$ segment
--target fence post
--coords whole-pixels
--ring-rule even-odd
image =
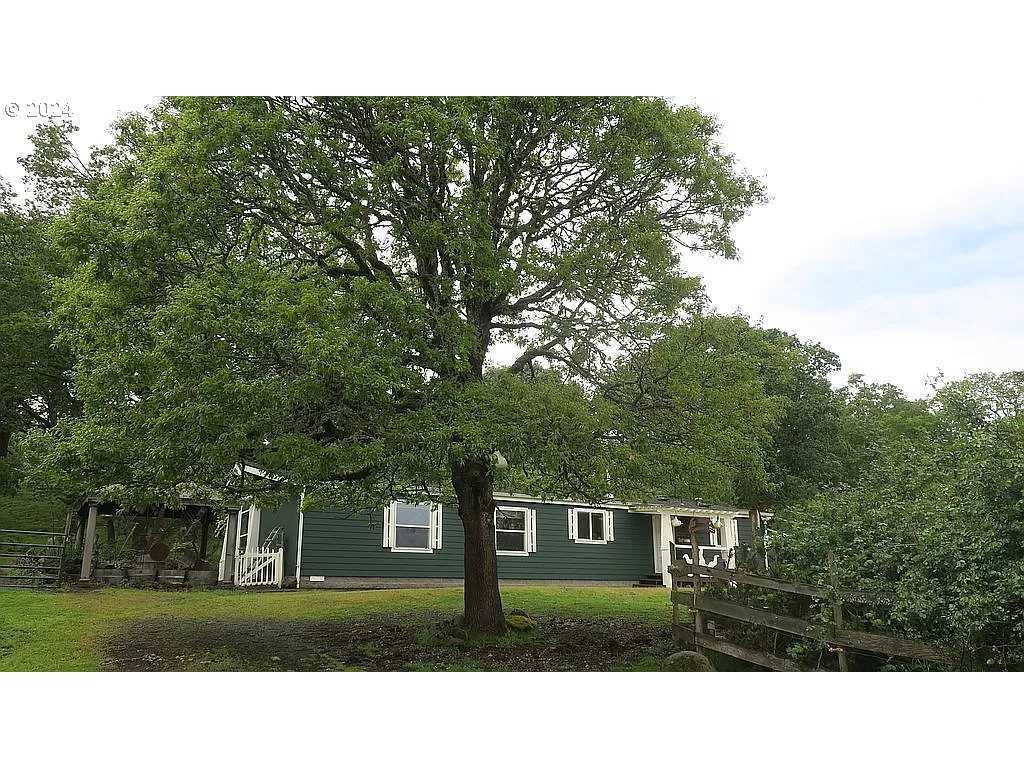
[[[668,571],[670,575],[671,581],[672,618],[672,624],[674,626],[679,624],[678,613],[678,605],[677,601],[678,595],[678,585],[679,575]],[[674,562],[670,562],[669,568],[676,566]]]
[[[695,633],[699,635],[704,633],[704,624],[702,614],[698,607],[700,592],[701,590],[700,575],[697,571],[697,567],[700,563],[699,550],[696,535],[698,525],[697,518],[691,518],[689,524],[689,528],[691,548],[691,556],[693,568],[691,569],[693,585],[693,607],[694,629]]]
[[[834,554],[830,553],[828,561],[832,591],[833,621],[833,636],[837,635],[839,631],[843,629],[843,603],[841,594],[838,587],[838,580]],[[841,646],[837,646],[838,650],[838,658],[839,668],[841,672],[849,672],[847,652],[845,648]]]

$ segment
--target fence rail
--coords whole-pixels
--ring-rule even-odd
[[[283,549],[257,548],[255,551],[238,554],[235,561],[235,586],[281,586],[283,581]]]
[[[676,640],[717,651],[769,669],[780,671],[796,671],[801,668],[793,661],[735,644],[705,631],[704,614],[718,616],[825,643],[838,651],[840,671],[848,670],[846,649],[854,649],[887,656],[917,660],[953,667],[961,661],[957,655],[920,641],[876,633],[851,630],[843,626],[843,602],[851,602],[867,604],[887,602],[886,598],[867,593],[786,581],[739,570],[712,568],[677,561],[669,570],[672,575],[673,635]],[[774,591],[808,596],[828,601],[833,605],[832,623],[818,623],[704,595],[703,588],[708,580],[755,586]],[[693,627],[683,625],[679,619],[678,604],[690,608],[693,620]],[[684,584],[692,587],[692,594],[682,593],[678,588]]]
[[[58,585],[63,574],[68,531],[58,532],[0,529],[0,586],[11,588],[51,588]]]

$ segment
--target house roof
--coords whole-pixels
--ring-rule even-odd
[[[614,498],[609,498],[594,502],[588,502],[577,499],[551,498],[541,498],[504,489],[496,489],[492,492],[495,499],[501,501],[512,501],[535,502],[565,505],[569,504],[620,509],[638,513],[655,514],[669,513],[684,516],[705,516],[709,514],[731,516],[749,516],[748,509],[712,503],[699,499],[689,499],[661,497],[646,502],[626,501]],[[251,464],[241,462],[236,467],[236,471],[248,473],[277,482],[287,482],[287,478],[264,470]]]
[[[749,516],[749,509],[707,502],[700,499],[692,499],[657,497],[655,500],[630,504],[630,510],[637,512],[655,514],[669,513],[684,516],[692,516],[723,515],[730,517],[743,516]]]

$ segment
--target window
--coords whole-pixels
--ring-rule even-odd
[[[385,508],[384,517],[383,546],[393,551],[408,552],[430,552],[441,547],[441,505],[427,502],[418,504],[398,501]]]
[[[495,545],[497,553],[501,555],[512,555],[525,556],[536,549],[536,527],[534,510],[522,507],[497,506],[495,510]]]
[[[587,508],[574,508],[569,510],[568,516],[569,538],[579,543],[604,544],[614,540],[613,531],[613,511]]]

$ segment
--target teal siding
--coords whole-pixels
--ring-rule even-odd
[[[382,511],[348,515],[340,511],[308,510],[304,514],[302,557],[302,579],[312,575],[331,577],[393,578],[463,578],[463,530],[455,505],[443,505],[442,548],[431,553],[411,553],[391,552],[382,546]],[[653,571],[653,558],[651,516],[614,510],[615,541],[603,545],[574,543],[568,539],[567,510],[571,505],[518,502],[508,502],[536,509],[537,551],[525,556],[498,556],[499,577],[511,579],[632,581]]]
[[[278,508],[260,508],[259,542],[261,546],[276,526],[281,526],[283,530],[284,566],[284,579],[286,583],[294,580],[295,572],[298,537],[298,517],[299,497],[296,493]]]
[[[753,543],[751,522],[748,518],[736,517],[738,543],[752,548]]]

